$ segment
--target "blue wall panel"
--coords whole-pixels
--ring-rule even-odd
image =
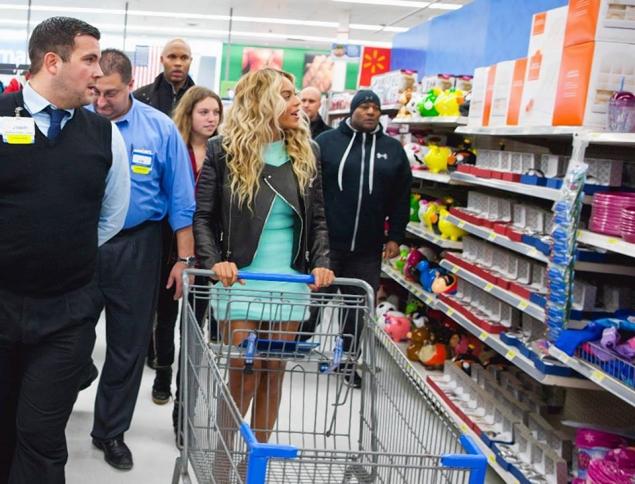
[[[566,5],[568,0],[475,0],[460,9],[434,18],[394,37],[391,64],[392,69],[416,69],[421,76],[440,73],[471,74],[476,67],[489,65],[502,61],[526,56],[532,16],[534,13]]]

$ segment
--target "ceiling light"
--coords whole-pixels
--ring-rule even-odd
[[[459,9],[463,6],[459,4],[445,3],[441,2],[417,1],[405,0],[333,0],[331,1],[342,3],[367,4],[370,5],[378,5],[390,7],[402,7],[415,9],[426,8],[444,10],[455,10]]]
[[[329,21],[301,20],[281,18],[240,16],[232,16],[232,22],[239,22],[307,26],[329,28],[337,28],[339,23]],[[229,15],[155,11],[139,10],[128,10],[127,15],[131,17],[138,16],[200,20],[230,21]],[[30,11],[37,12],[47,12],[120,15],[126,15],[125,9],[109,9],[103,8],[33,5]],[[380,31],[400,33],[409,29],[368,24],[350,24],[349,27],[354,30]],[[15,10],[28,11],[27,5],[13,4],[0,4],[0,10]]]

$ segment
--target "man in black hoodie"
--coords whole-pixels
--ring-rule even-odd
[[[382,256],[387,259],[397,256],[409,217],[409,201],[412,178],[408,159],[399,141],[384,134],[380,123],[381,105],[378,97],[372,90],[359,90],[351,102],[350,116],[341,122],[338,128],[321,134],[316,140],[320,147],[326,217],[329,230],[331,257],[331,268],[338,277],[364,279],[376,292],[379,286]],[[361,330],[356,321],[354,311],[349,311],[343,330],[343,334],[355,334],[357,347]],[[357,387],[362,383],[359,375],[348,372],[344,376]],[[343,293],[359,293],[350,287],[339,287]],[[384,227],[387,218],[389,223],[389,230],[386,238]]]

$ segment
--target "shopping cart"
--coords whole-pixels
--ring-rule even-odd
[[[209,271],[189,270],[184,274],[184,306],[182,314],[181,391],[179,430],[182,446],[175,465],[173,483],[190,482],[190,469],[199,483],[232,484],[287,483],[455,483],[482,484],[488,463],[469,436],[460,436],[445,415],[439,412],[424,393],[400,367],[378,338],[379,334],[373,320],[373,290],[363,281],[337,278],[335,284],[355,287],[359,295],[307,292],[302,285],[312,282],[312,277],[239,273],[241,279],[288,282],[289,290],[244,287],[237,284],[230,288],[214,285],[190,285],[188,275],[212,277]],[[205,334],[195,317],[197,304],[212,308],[219,323],[217,334]],[[248,327],[234,327],[223,320],[232,307],[252,310]],[[342,334],[339,324],[352,317],[360,334],[358,347],[354,335]],[[248,410],[243,397],[255,380],[267,390],[256,394]],[[287,315],[316,323],[308,332],[304,323],[287,325],[268,322],[283,319]],[[355,389],[344,375],[357,370],[362,377],[362,389]],[[268,415],[279,414],[274,424]]]

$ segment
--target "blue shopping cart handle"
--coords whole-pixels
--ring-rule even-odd
[[[238,271],[238,278],[245,280],[254,280],[274,282],[284,282],[297,283],[312,284],[316,281],[313,275],[298,275],[284,274],[262,273],[257,273]]]

